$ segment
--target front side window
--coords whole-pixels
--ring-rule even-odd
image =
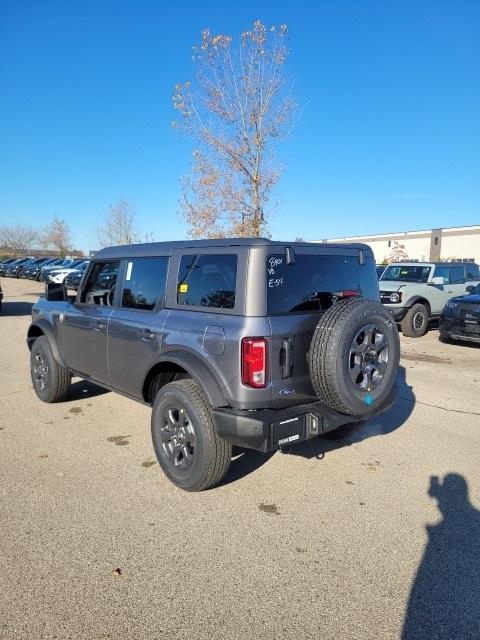
[[[81,301],[87,304],[106,305],[111,306],[113,303],[116,282],[120,263],[116,261],[117,262],[95,263],[83,288],[81,296]]]
[[[406,282],[427,283],[431,268],[432,267],[408,265],[389,265],[382,275],[380,280],[397,281]]]
[[[459,266],[461,267],[450,267],[450,284],[464,284],[465,282],[465,270],[463,266]]]
[[[235,304],[235,298],[237,263],[237,256],[233,254],[220,254],[216,255],[186,255],[182,256],[179,270],[177,286],[177,304],[182,305],[215,308],[233,309]]]
[[[156,257],[154,258],[140,258],[128,260],[126,264],[125,278],[123,286],[121,306],[128,308],[144,310],[153,310],[159,300],[163,301],[165,293],[166,280],[168,264],[168,257]]]
[[[268,255],[266,281],[268,314],[296,313],[314,311],[321,311],[327,309],[339,298],[350,295],[356,295],[367,299],[378,300],[378,284],[374,261],[369,259],[361,266],[358,256],[328,255],[310,255],[296,254],[294,263],[288,264],[283,254]]]

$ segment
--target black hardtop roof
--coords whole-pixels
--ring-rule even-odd
[[[99,251],[93,256],[93,260],[132,257],[143,257],[159,255],[170,255],[174,250],[183,249],[197,249],[213,248],[262,246],[273,247],[296,247],[327,248],[331,249],[338,248],[348,248],[365,251],[374,255],[371,249],[367,244],[355,243],[329,243],[309,242],[273,241],[266,238],[230,238],[226,239],[213,239],[189,240],[166,242],[159,242],[124,245],[105,248]]]

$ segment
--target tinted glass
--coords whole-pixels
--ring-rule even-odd
[[[122,295],[122,306],[125,307],[146,310],[153,310],[158,300],[163,299],[165,292],[166,279],[168,264],[168,258],[164,257],[146,258],[135,259],[127,261],[124,285]]]
[[[380,280],[411,282],[416,282],[423,283],[427,282],[432,267],[405,265],[389,265],[381,276]]]
[[[181,260],[179,272],[177,291],[177,303],[183,305],[232,309],[235,304],[235,297],[237,262],[237,256],[232,254],[224,254],[222,255],[184,255]]]
[[[118,272],[119,266],[119,262],[109,262],[107,263],[96,263],[93,267],[86,284],[83,288],[81,300],[88,304],[110,305],[113,303],[113,299]]]
[[[450,268],[447,266],[435,266],[434,275],[434,277],[443,277],[444,279],[444,283],[446,284],[450,284]]]
[[[479,269],[477,264],[471,263],[467,263],[465,264],[466,272],[466,276],[467,280],[476,279],[478,279],[479,275]]]
[[[294,264],[286,264],[284,254],[267,256],[267,305],[269,314],[280,314],[294,312],[319,311],[330,307],[338,298],[353,292],[364,298],[378,300],[378,285],[374,261],[368,259],[364,265],[360,265],[358,257],[331,255],[296,255]]]
[[[459,267],[450,267],[450,284],[463,284],[465,281],[465,270],[463,266]]]

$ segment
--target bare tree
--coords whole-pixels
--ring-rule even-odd
[[[59,256],[64,257],[72,251],[72,245],[70,228],[66,221],[55,216],[51,224],[44,229],[42,237],[42,243],[46,248],[53,249]]]
[[[228,235],[258,236],[266,231],[268,207],[272,189],[280,176],[280,169],[275,160],[276,145],[288,134],[295,105],[292,95],[292,84],[285,76],[284,67],[289,51],[287,47],[288,30],[286,24],[268,29],[258,19],[250,29],[242,33],[237,44],[229,35],[212,35],[208,29],[203,31],[200,45],[194,47],[193,59],[196,67],[196,78],[194,83],[187,82],[176,85],[173,97],[174,106],[181,116],[179,121],[172,124],[194,139],[198,146],[194,153],[192,174],[182,179],[181,209],[192,237],[216,237]]]
[[[4,226],[0,227],[0,245],[3,245],[17,255],[25,255],[30,254],[33,247],[35,246],[39,239],[39,234],[37,230],[30,226],[20,225],[14,225],[12,226]]]
[[[388,258],[389,263],[396,262],[401,262],[408,261],[409,257],[405,249],[405,245],[401,244],[397,241],[393,241],[393,246],[392,246],[390,255]]]
[[[134,204],[124,199],[120,199],[116,204],[110,205],[108,213],[106,216],[103,226],[98,229],[98,239],[101,246],[123,245],[141,241],[141,237],[135,223],[136,213]]]

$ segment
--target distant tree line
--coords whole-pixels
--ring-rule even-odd
[[[84,255],[81,251],[74,248],[70,226],[66,220],[55,215],[50,224],[40,228],[22,224],[0,225],[0,255],[9,255],[24,256],[41,251],[52,253],[61,257],[69,255]],[[129,244],[139,242],[153,241],[153,234],[149,232],[141,232],[136,223],[136,210],[133,203],[125,199],[120,199],[119,201],[111,205],[102,223],[96,230],[96,245],[100,248],[108,246]]]

